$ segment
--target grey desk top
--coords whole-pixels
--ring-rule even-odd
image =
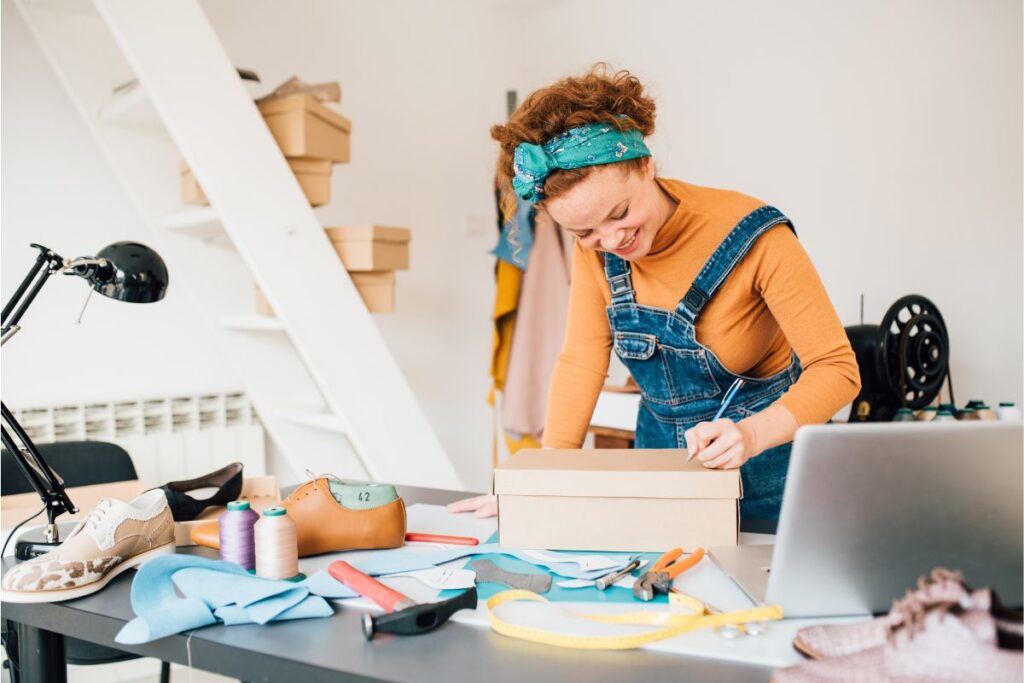
[[[358,610],[336,603],[333,618],[300,620],[266,625],[212,626],[138,646],[114,645],[114,636],[133,615],[129,601],[132,572],[126,572],[97,594],[67,602],[35,605],[2,603],[3,618],[143,655],[183,664],[190,663],[197,668],[246,681],[405,681],[451,683],[462,681],[537,683],[544,681],[620,681],[713,680],[725,683],[769,680],[770,668],[639,650],[614,652],[568,650],[511,639],[478,627],[450,622],[433,633],[412,637],[380,636],[370,643],[362,637]],[[407,502],[444,503],[463,497],[462,493],[403,487],[401,493]],[[214,556],[208,549],[191,548],[182,550]],[[4,571],[14,560],[3,559]]]

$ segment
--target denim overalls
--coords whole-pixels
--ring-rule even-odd
[[[703,266],[686,294],[673,311],[636,304],[628,262],[611,253],[604,254],[605,272],[612,298],[607,310],[615,352],[629,370],[642,392],[636,431],[636,448],[686,448],[684,432],[700,422],[711,420],[719,408],[723,393],[738,376],[727,370],[712,350],[696,341],[695,323],[704,307],[757,239],[766,231],[779,223],[793,224],[774,207],[765,206],[751,212],[736,225]],[[743,494],[740,506],[742,518],[778,519],[789,459],[791,443],[764,451],[741,466]],[[798,378],[801,369],[795,355],[789,367],[770,377],[760,379],[744,377],[745,382],[722,417],[736,421],[767,408]]]

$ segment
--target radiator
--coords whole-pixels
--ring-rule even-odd
[[[131,456],[140,480],[154,485],[201,476],[234,461],[242,462],[246,476],[266,475],[265,433],[247,397],[242,392],[120,401],[114,402],[11,409],[34,443],[86,440],[95,440],[115,443],[123,447]]]

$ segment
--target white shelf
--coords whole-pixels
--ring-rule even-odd
[[[182,208],[167,214],[160,221],[161,225],[167,230],[199,239],[209,244],[227,249],[233,249],[233,244],[225,231],[218,213],[213,206],[196,206]]]
[[[165,215],[161,222],[164,228],[171,230],[185,230],[206,227],[220,227],[220,219],[216,210],[212,206],[198,207],[183,208]]]
[[[268,332],[284,332],[285,328],[283,323],[278,317],[253,314],[251,315],[229,316],[221,319],[222,326],[228,329],[239,331]]]
[[[344,420],[336,415],[320,411],[297,409],[278,409],[275,414],[280,418],[298,424],[326,431],[347,435],[350,431]]]

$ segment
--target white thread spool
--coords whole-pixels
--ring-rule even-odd
[[[1022,418],[1022,413],[1021,408],[1017,407],[1013,402],[1000,402],[999,405],[995,411],[999,420],[1010,421],[1020,421]]]
[[[264,511],[260,519],[255,525],[256,574],[261,577],[272,579],[290,579],[298,574],[297,538],[295,526],[284,507],[274,507]]]

